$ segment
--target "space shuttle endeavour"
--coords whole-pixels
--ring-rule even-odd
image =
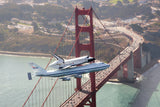
[[[65,60],[59,56],[58,56],[54,54],[54,56],[57,60],[50,64],[49,67],[56,68],[54,69],[59,69],[70,68],[68,67],[79,65],[85,63],[91,62],[95,60],[95,58],[87,56],[84,56],[80,57],[67,60]]]

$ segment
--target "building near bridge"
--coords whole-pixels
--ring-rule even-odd
[[[17,26],[15,26],[18,30],[18,32],[23,33],[27,33],[32,34],[34,31],[34,27],[30,25],[27,25],[19,23],[18,22]]]
[[[11,20],[11,24],[9,26],[8,24],[8,29],[16,29],[19,30],[17,31],[21,33],[32,34],[34,31],[34,26],[32,26],[32,21],[21,20],[16,18],[12,18]]]

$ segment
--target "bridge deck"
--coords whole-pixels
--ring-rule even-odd
[[[139,43],[142,43],[143,41],[143,40],[140,36],[135,33],[131,32],[126,29],[122,28],[116,28],[116,30],[118,30],[126,34],[132,38],[133,40],[132,45],[129,46],[124,49],[120,54],[121,55],[117,55],[114,59],[109,62],[110,66],[107,70],[101,71],[97,73],[96,74],[96,91],[100,89],[119,69],[121,64],[127,63],[126,62],[130,56],[131,50],[134,53],[139,47]],[[90,97],[92,93],[91,90],[91,85],[90,80],[88,81],[84,84],[82,86],[82,90],[78,91],[77,91],[62,104],[61,107],[74,107],[81,106],[83,101],[84,102],[87,101]]]

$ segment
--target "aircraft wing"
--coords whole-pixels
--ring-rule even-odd
[[[71,80],[70,77],[62,77],[58,79],[62,79],[62,81],[70,81]]]
[[[82,74],[75,74],[71,76],[75,77],[73,78],[82,78]]]
[[[82,77],[81,73],[79,76],[79,74],[76,74],[72,75],[59,78],[63,80],[61,81],[70,81],[72,79],[70,77],[78,78],[82,78]]]

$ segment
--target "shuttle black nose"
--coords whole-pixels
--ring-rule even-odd
[[[95,60],[95,58],[90,58],[89,57],[88,62],[91,62]]]

